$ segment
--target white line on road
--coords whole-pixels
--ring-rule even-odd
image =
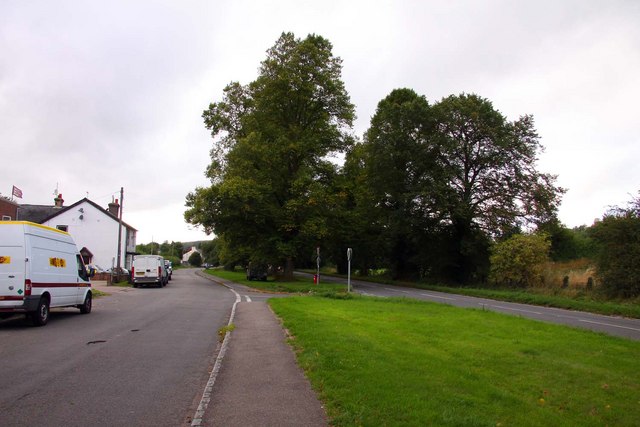
[[[374,294],[369,293],[361,291],[360,290],[360,294],[365,296],[376,297],[384,298],[385,297],[381,296]]]
[[[543,313],[535,311],[520,309],[513,308],[502,306],[495,305],[479,304],[485,306],[485,305],[490,307],[508,310],[519,312],[530,313],[540,315],[544,314]]]
[[[446,300],[450,300],[455,301],[456,299],[454,298],[441,296],[432,294],[424,293],[420,293],[419,295],[435,298],[443,299]]]
[[[245,295],[246,301],[248,302],[252,302],[251,298],[247,295]]]
[[[640,331],[640,329],[638,328],[629,327],[607,323],[602,322],[590,321],[591,320],[578,319],[578,321],[586,323],[596,324],[606,326],[614,327],[618,328],[631,330],[636,331]]]
[[[390,291],[398,292],[406,294],[410,294],[413,293],[405,290],[390,288],[383,288]]]

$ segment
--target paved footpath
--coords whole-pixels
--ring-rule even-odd
[[[263,302],[242,302],[237,305],[234,321],[235,329],[230,335],[227,349],[213,387],[210,401],[203,420],[203,426],[328,426],[327,419],[323,407],[297,363],[291,347],[287,344],[285,334],[280,323],[267,304]]]

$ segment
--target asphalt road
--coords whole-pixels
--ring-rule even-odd
[[[352,280],[353,290],[361,294],[380,297],[404,297],[437,302],[462,307],[490,310],[552,323],[561,324],[606,333],[612,335],[636,340],[640,340],[640,319],[634,319],[611,316],[607,316],[569,310],[500,301],[425,290],[380,284],[356,280]],[[321,276],[321,281],[337,282],[346,284],[346,279],[334,278],[327,276]]]
[[[194,270],[177,270],[166,288],[114,289],[112,295],[96,299],[92,314],[80,315],[77,309],[53,309],[49,324],[39,328],[29,326],[21,319],[0,321],[0,426],[6,426],[133,426],[172,426],[189,425],[205,387],[218,345],[217,329],[226,324],[235,295],[227,289],[195,275]]]

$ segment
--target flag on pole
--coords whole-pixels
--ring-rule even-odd
[[[23,196],[22,190],[21,190],[14,185],[12,191],[12,195],[19,198],[22,198]]]

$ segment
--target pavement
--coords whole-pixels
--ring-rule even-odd
[[[203,426],[328,426],[324,409],[303,372],[296,362],[292,349],[286,342],[286,336],[279,321],[265,302],[241,302],[237,304],[234,322],[235,328],[229,335],[229,344],[211,394],[211,400],[203,418]]]
[[[280,322],[266,302],[241,302],[240,296],[234,289],[239,287],[204,274],[198,274],[230,289],[238,297],[229,321],[236,328],[228,334],[219,351],[215,365],[197,412],[193,419],[192,426],[277,426],[281,427],[292,426],[324,427],[329,424],[324,408],[298,364],[293,351],[286,341],[287,337]],[[108,293],[127,292],[132,288],[112,286],[99,282],[92,282],[94,288]]]
[[[225,338],[199,408],[191,426],[298,426],[321,427],[328,426],[328,420],[322,404],[296,361],[293,350],[286,342],[287,337],[280,322],[266,302],[242,302],[239,292],[252,292],[256,295],[256,290],[199,272],[199,276],[226,287],[236,294],[236,301],[229,322],[236,327]]]

